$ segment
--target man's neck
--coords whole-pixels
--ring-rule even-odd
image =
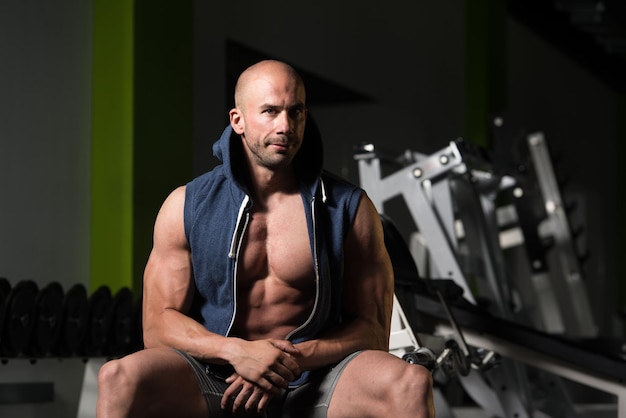
[[[292,165],[279,170],[271,170],[267,168],[257,166],[253,167],[249,167],[249,183],[251,191],[257,203],[265,203],[272,196],[278,194],[291,194],[297,192],[298,188],[298,184]]]

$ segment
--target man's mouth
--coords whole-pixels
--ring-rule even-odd
[[[284,150],[288,149],[290,145],[289,142],[285,141],[278,141],[274,142],[271,142],[270,145],[272,147],[279,150]]]

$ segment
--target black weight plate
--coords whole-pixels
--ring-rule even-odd
[[[54,282],[49,284],[38,292],[36,303],[36,320],[33,341],[32,353],[39,356],[48,356],[54,354],[56,350],[60,336],[63,312],[64,293],[62,286],[58,283]]]
[[[98,356],[106,354],[106,345],[109,334],[112,317],[112,295],[110,289],[106,286],[101,286],[89,297],[89,318],[86,348],[88,356]]]
[[[3,277],[0,277],[0,293],[6,296],[8,296],[9,293],[11,289],[11,285],[8,279]]]
[[[6,311],[6,320],[4,333],[5,337],[4,347],[6,354],[11,355],[18,356],[26,353],[29,347],[33,333],[35,324],[36,304],[36,299],[38,291],[38,287],[35,282],[29,280],[18,283],[10,292],[7,300]]]
[[[133,352],[138,351],[144,348],[143,340],[142,317],[142,297],[140,296],[138,300],[134,303],[133,310],[133,319],[131,333],[131,339],[130,343],[129,352]]]
[[[127,353],[131,343],[131,334],[133,331],[135,316],[132,291],[126,287],[122,287],[115,295],[112,302],[112,320],[110,328],[110,333],[108,341],[109,354],[119,356]]]
[[[4,327],[6,315],[6,308],[8,296],[10,292],[11,286],[9,280],[3,277],[0,277],[0,347],[1,347],[4,339],[3,335],[4,331]]]
[[[81,284],[74,284],[66,293],[63,303],[63,309],[60,346],[63,354],[71,356],[81,355],[86,335],[88,323],[88,303],[87,292],[85,286]]]

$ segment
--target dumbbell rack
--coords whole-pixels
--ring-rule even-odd
[[[107,286],[101,286],[89,296],[85,285],[75,284],[65,291],[59,283],[52,282],[40,288],[33,280],[23,280],[12,286],[7,279],[0,277],[0,405],[1,415],[18,405],[35,404],[40,405],[52,403],[58,395],[66,399],[80,392],[80,387],[73,387],[77,381],[81,383],[86,363],[91,359],[111,358],[125,355],[141,348],[140,302],[135,300],[129,288],[121,288],[114,295]]]

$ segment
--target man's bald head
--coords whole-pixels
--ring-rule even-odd
[[[246,98],[249,93],[254,87],[255,82],[269,76],[278,76],[283,75],[295,82],[298,88],[302,90],[302,94],[305,95],[305,90],[303,80],[293,67],[283,62],[274,60],[264,60],[253,65],[244,70],[239,77],[235,87],[235,107],[242,109],[245,108]]]
[[[305,88],[302,79],[292,67],[280,61],[267,60],[259,62],[245,70],[238,79],[235,90],[235,107],[229,111],[230,124],[234,132],[240,136],[251,165],[265,169],[279,170],[290,166],[292,160],[302,144],[307,116]]]

